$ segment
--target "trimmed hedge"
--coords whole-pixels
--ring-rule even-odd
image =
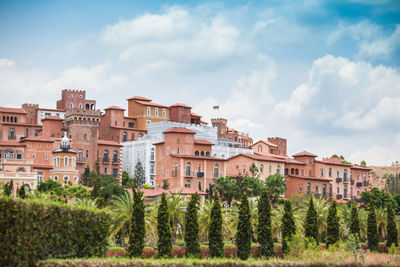
[[[32,200],[26,201],[9,198],[0,198],[0,261],[3,266],[34,266],[37,261],[50,258],[99,257],[104,256],[107,249],[108,243],[109,228],[111,223],[111,218],[106,212],[92,209],[88,209],[78,208],[64,204],[56,203],[46,203]]]

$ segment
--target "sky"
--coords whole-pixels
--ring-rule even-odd
[[[388,165],[400,159],[400,1],[395,0],[277,1],[117,1],[13,1],[1,0],[0,5],[0,106],[19,107],[23,103],[36,103],[43,107],[54,108],[63,88],[86,90],[87,99],[96,99],[100,109],[113,105],[127,107],[127,98],[138,95],[150,98],[157,103],[169,105],[179,102],[189,105],[208,122],[213,117],[227,117],[229,126],[250,135],[255,141],[277,136],[287,138],[289,155],[305,150],[315,153],[321,158],[337,154],[354,163],[366,160],[368,165]],[[219,105],[219,110],[212,110],[214,105]]]

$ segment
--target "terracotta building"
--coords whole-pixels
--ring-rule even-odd
[[[189,188],[193,188],[200,191],[203,191],[218,178],[226,175],[226,159],[219,159],[211,156],[211,147],[213,144],[205,140],[198,140],[194,138],[196,132],[182,127],[173,127],[163,132],[164,134],[164,142],[155,143],[156,165],[155,183],[157,188],[162,186],[166,182],[172,189],[183,186]]]
[[[170,107],[152,102],[152,99],[136,96],[128,99],[128,117],[136,120],[136,128],[140,130],[147,130],[147,125],[151,123],[163,121],[169,121],[169,111]]]
[[[276,137],[274,138],[270,138],[269,137],[267,141],[261,140],[258,141],[249,147],[253,149],[254,153],[257,153],[263,155],[267,155],[269,154],[283,157],[287,157],[287,143],[286,139]]]
[[[227,120],[223,118],[213,118],[215,119],[211,119],[212,126],[217,127],[218,129],[218,137],[221,138],[225,138],[238,142],[242,144],[242,147],[246,147],[244,148],[250,147],[253,143],[252,137],[251,139],[248,134],[245,134],[238,131],[234,129],[229,128],[227,125]]]
[[[86,91],[84,90],[78,90],[64,89],[61,93],[61,99],[57,101],[57,108],[58,110],[79,109],[92,110],[96,110],[96,101],[94,100],[87,100],[86,97]]]
[[[201,120],[201,116],[190,111],[193,108],[185,104],[177,103],[170,106],[169,117],[171,121],[175,122],[179,122],[189,124],[200,124],[204,123]]]

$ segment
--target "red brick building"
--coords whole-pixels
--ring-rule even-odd
[[[86,91],[84,90],[79,90],[63,89],[61,95],[61,99],[57,101],[57,109],[62,110],[72,109],[76,109],[95,110],[96,108],[96,101],[94,100],[87,100],[86,97]]]
[[[221,138],[226,138],[231,140],[237,142],[241,143],[243,147],[247,148],[252,146],[253,144],[253,139],[247,134],[242,133],[234,129],[228,127],[227,124],[227,120],[223,118],[213,118],[215,119],[211,119],[212,126],[217,127],[218,129],[218,137]]]

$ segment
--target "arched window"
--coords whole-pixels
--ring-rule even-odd
[[[206,156],[209,157],[210,157],[210,152],[206,152]]]
[[[69,163],[69,157],[65,156],[64,159],[64,167],[68,167]]]
[[[17,172],[25,172],[25,168],[21,167],[20,166],[17,170]]]
[[[178,176],[178,165],[175,161],[174,170],[174,175],[175,177]]]
[[[332,167],[331,169],[330,167],[328,172],[330,173],[328,173],[329,177],[332,177]]]
[[[91,104],[91,109],[94,110],[95,108],[95,104]]]
[[[73,157],[71,159],[71,166],[74,168],[76,165],[76,159],[77,158]]]
[[[198,190],[201,191],[202,191],[202,186],[200,180],[198,183]]]
[[[84,140],[87,140],[87,135],[88,134],[84,133]]]
[[[155,159],[155,148],[153,147],[152,146],[150,156],[150,160],[154,161]]]
[[[13,159],[14,157],[14,151],[10,150],[6,150],[5,153],[4,158],[7,159]]]
[[[85,105],[85,109],[88,110],[90,109],[90,106],[87,102]]]
[[[214,178],[218,178],[219,176],[219,166],[220,165],[216,164],[214,166]]]
[[[177,151],[178,156],[180,153],[180,148],[178,146]]]
[[[109,153],[107,149],[104,149],[103,152],[103,162],[108,162],[109,160]]]
[[[280,165],[277,165],[277,168],[276,173],[279,174],[281,173],[281,169]]]
[[[204,152],[205,151],[201,151],[200,155],[203,156],[205,155]]]
[[[113,161],[114,163],[118,162],[118,152],[119,151],[115,150],[113,152]]]
[[[258,147],[258,152],[262,152],[262,146],[260,144]]]
[[[345,167],[343,175],[343,180],[346,181],[347,181],[347,170]]]
[[[126,142],[127,140],[127,133],[125,130],[123,133],[123,140],[121,141]]]
[[[19,159],[22,159],[23,157],[22,151],[17,151],[16,155],[17,157],[15,158]]]
[[[131,135],[131,140],[134,141],[135,139],[135,134],[133,132]]]
[[[225,155],[223,154],[221,154],[221,158],[225,158]]]
[[[74,182],[78,182],[78,177],[76,176],[73,178]]]
[[[199,151],[195,151],[195,156],[199,156]]]
[[[198,164],[198,172],[201,172],[201,164]]]
[[[80,110],[81,109],[83,109],[83,106],[81,102],[79,105]]]
[[[190,188],[191,186],[191,181],[188,179],[187,178],[185,185],[185,187]]]
[[[73,107],[73,103],[71,101],[70,106],[71,110]]]
[[[55,163],[56,167],[60,167],[60,157],[56,157],[56,165]]]
[[[191,164],[192,163],[188,162],[186,164],[186,176],[190,176],[191,174]]]

